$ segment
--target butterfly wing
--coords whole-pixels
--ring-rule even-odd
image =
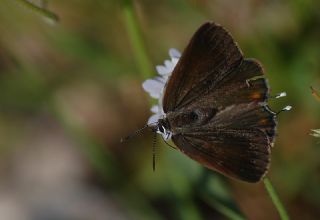
[[[249,182],[258,182],[268,170],[270,150],[265,143],[266,143],[266,136],[262,133],[257,131],[243,130],[234,131],[230,130],[228,131],[220,132],[219,135],[229,139],[222,141],[208,141],[208,136],[198,135],[199,136],[191,135],[176,135],[171,138],[177,146],[180,146],[179,149],[191,158],[206,167],[233,178]],[[250,141],[254,138],[254,142]]]
[[[174,70],[166,87],[166,88],[163,100],[163,109],[165,113],[177,109],[187,102],[191,102],[194,98],[193,93],[200,88],[195,88],[197,85],[201,87],[202,91],[213,84],[217,84],[232,69],[240,64],[243,59],[242,53],[228,32],[220,26],[214,23],[205,23],[196,32],[190,41],[189,45],[185,49]]]
[[[257,182],[263,177],[268,169],[270,161],[270,149],[274,135],[269,132],[273,132],[276,125],[275,118],[275,114],[267,109],[267,107],[259,105],[256,103],[242,104],[230,106],[217,114],[204,124],[194,123],[199,125],[176,128],[177,132],[171,137],[173,141],[181,151],[204,166],[217,171],[231,177],[249,182]]]

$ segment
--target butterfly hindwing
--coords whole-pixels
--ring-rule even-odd
[[[225,130],[217,132],[210,137],[206,134],[182,135],[181,134],[173,136],[172,139],[181,151],[199,163],[209,168],[234,178],[249,182],[256,182],[260,180],[268,169],[270,157],[270,148],[268,147],[266,135],[262,131],[256,130]]]
[[[273,132],[275,125],[275,114],[264,109],[266,107],[255,103],[230,106],[224,110],[219,112],[204,123],[196,120],[189,124],[189,126],[175,126],[174,121],[169,114],[168,120],[174,123],[175,133],[172,138],[173,141],[181,151],[190,157],[208,168],[213,169],[232,177],[250,182],[254,182],[259,181],[268,169],[270,157],[270,149],[273,139],[274,134],[269,132],[271,127]],[[200,120],[201,115],[197,116]],[[203,114],[208,115],[204,112]]]

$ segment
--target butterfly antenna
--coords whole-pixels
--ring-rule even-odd
[[[152,162],[153,172],[155,171],[156,161],[156,136],[157,134],[155,130],[154,132],[153,138],[152,153]]]
[[[147,128],[149,127],[149,124],[146,124],[145,126],[137,130],[131,134],[124,138],[121,138],[120,142],[122,143],[127,141],[133,137],[135,137],[135,136],[140,134],[141,133]]]
[[[277,99],[283,97],[285,97],[287,95],[286,92],[282,92],[280,93],[279,93],[273,96],[269,96],[269,98],[273,98]]]
[[[276,115],[278,115],[282,112],[286,111],[290,111],[292,108],[293,107],[289,105],[285,107],[276,113]]]

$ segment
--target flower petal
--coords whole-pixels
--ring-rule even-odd
[[[157,105],[153,105],[150,110],[151,110],[151,112],[155,113],[159,113],[159,106]]]
[[[152,79],[148,79],[143,82],[142,86],[145,91],[148,92],[151,97],[156,98],[160,98],[162,90],[163,89],[165,84],[164,85],[163,81]]]
[[[165,66],[161,65],[157,65],[156,68],[157,71],[159,75],[167,75],[171,73],[170,69],[169,69]]]
[[[151,116],[148,120],[148,124],[150,124],[158,122],[159,118],[160,120],[161,115],[159,114],[155,114]]]
[[[175,66],[171,61],[167,60],[166,59],[164,63],[167,69],[170,73],[171,74]]]
[[[145,91],[148,92],[151,97],[158,99],[158,105],[156,105],[152,106],[151,111],[151,112],[156,113],[149,118],[148,123],[148,124],[153,123],[157,123],[159,119],[164,117],[165,113],[163,112],[162,105],[162,99],[164,88],[169,78],[179,59],[181,55],[181,53],[177,50],[173,48],[169,49],[169,54],[171,59],[169,60],[165,60],[164,65],[158,65],[157,64],[156,69],[159,75],[153,79],[149,79],[143,82],[142,86]],[[166,138],[170,138],[167,134],[163,134],[165,139]]]
[[[172,61],[173,66],[175,67],[177,63],[179,60],[179,58],[172,58],[171,63]]]
[[[171,58],[180,58],[181,57],[181,53],[176,49],[174,48],[170,48],[169,50],[169,54]]]

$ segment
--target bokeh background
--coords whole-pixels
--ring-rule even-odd
[[[123,144],[118,140],[145,125],[150,114],[149,109],[152,101],[141,87],[143,80],[156,74],[154,66],[162,63],[168,56],[168,49],[174,47],[182,51],[197,28],[208,19],[221,24],[230,31],[241,47],[246,57],[255,57],[263,63],[273,94],[286,90],[288,97],[269,101],[271,108],[276,111],[289,104],[293,106],[292,111],[280,114],[277,139],[272,154],[272,164],[269,176],[292,219],[320,219],[320,139],[310,136],[310,129],[320,128],[320,103],[311,95],[310,86],[320,90],[320,2],[316,0],[293,0],[289,1],[255,0],[234,1],[228,0],[177,0],[155,1],[139,0],[135,1],[97,0],[90,1],[62,0],[48,1],[48,8],[59,16],[59,23],[53,24],[38,13],[27,8],[20,1],[3,0],[0,9],[0,219],[19,220],[150,219],[279,219],[278,214],[262,184],[248,184],[228,179],[220,175],[206,170],[177,151],[168,147],[158,138],[156,173],[152,171],[151,158],[152,135],[148,132]]]

